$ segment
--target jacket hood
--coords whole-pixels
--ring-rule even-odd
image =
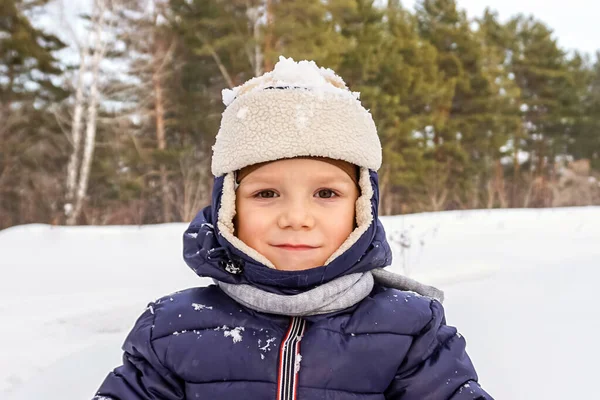
[[[319,285],[348,274],[368,271],[390,265],[392,260],[391,252],[383,226],[378,217],[379,190],[377,172],[368,171],[368,177],[373,190],[370,200],[371,222],[353,244],[326,265],[304,271],[284,271],[271,268],[238,248],[227,239],[219,229],[219,210],[221,210],[225,182],[227,175],[215,178],[212,194],[212,203],[197,214],[183,235],[183,254],[185,262],[199,276],[212,278],[218,281],[234,284],[250,284],[270,291],[292,293],[302,292]]]

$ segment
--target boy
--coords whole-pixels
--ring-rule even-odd
[[[273,71],[224,93],[225,111],[213,151],[212,168],[215,179],[211,206],[201,211],[184,234],[184,259],[198,275],[212,277],[217,285],[178,292],[150,304],[125,341],[123,365],[110,373],[94,398],[130,400],[137,399],[366,399],[439,400],[492,399],[477,383],[477,376],[465,350],[465,342],[455,329],[446,325],[439,291],[381,269],[391,263],[391,252],[377,214],[378,196],[377,170],[381,163],[381,147],[373,120],[340,77],[309,62],[281,58]]]

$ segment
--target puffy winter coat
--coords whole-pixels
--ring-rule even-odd
[[[97,392],[96,399],[132,400],[137,399],[300,399],[355,400],[362,399],[441,400],[492,399],[477,383],[477,376],[465,349],[465,340],[454,328],[446,325],[443,308],[438,301],[412,293],[376,285],[369,296],[353,307],[329,314],[294,318],[258,312],[240,305],[215,285],[190,289],[167,296],[149,304],[124,343],[123,365],[111,372]],[[364,235],[346,252],[327,266],[305,271],[278,271],[260,265],[229,244],[215,229],[216,213],[219,208],[223,179],[217,177],[213,193],[213,207],[207,207],[194,220],[184,235],[184,259],[199,275],[230,283],[249,283],[264,290],[282,294],[296,294],[351,272],[363,272],[389,265],[391,255],[382,226],[377,218]],[[372,215],[377,216],[378,191],[372,198]],[[371,173],[372,186],[377,189],[377,175]]]

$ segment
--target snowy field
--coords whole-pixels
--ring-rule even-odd
[[[574,208],[570,209],[453,212],[390,217],[383,220],[396,252],[393,269],[445,289],[448,323],[457,326],[467,339],[468,350],[479,372],[481,383],[495,398],[509,400],[596,398],[600,351],[597,340],[600,329],[600,313],[596,304],[600,272],[600,208]],[[44,225],[18,226],[0,232],[0,400],[42,399],[47,400],[70,400],[91,398],[107,372],[120,363],[120,344],[147,302],[175,290],[211,283],[198,277],[186,267],[181,258],[181,236],[186,224],[170,224],[157,226],[129,227],[52,227]]]

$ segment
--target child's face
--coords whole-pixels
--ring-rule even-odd
[[[355,205],[359,192],[353,180],[340,168],[322,161],[311,159],[286,159],[269,163],[252,172],[241,181],[236,193],[236,236],[271,261],[279,270],[304,270],[321,266],[341,245],[355,228]]]

